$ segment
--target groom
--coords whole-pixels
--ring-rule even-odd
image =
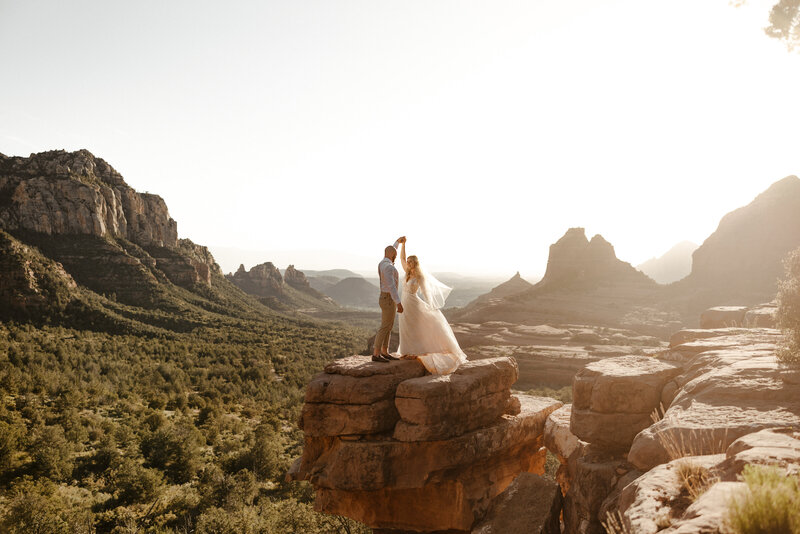
[[[397,247],[406,240],[405,236],[397,239],[393,245],[385,247],[385,256],[378,265],[380,289],[379,305],[381,309],[381,324],[374,341],[372,361],[383,362],[400,359],[389,354],[388,348],[395,317],[395,312],[402,313],[403,309],[398,292],[399,274],[394,264],[397,254]]]

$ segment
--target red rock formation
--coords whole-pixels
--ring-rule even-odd
[[[177,247],[177,223],[170,217],[163,199],[157,195],[137,193],[125,183],[121,175],[102,159],[94,156],[87,150],[72,152],[60,150],[33,154],[29,158],[0,156],[0,227],[10,230],[21,230],[49,235],[68,234],[121,237],[142,246]]]
[[[484,514],[493,498],[500,494],[521,472],[543,473],[542,434],[546,416],[562,404],[551,399],[524,396],[510,397],[509,388],[516,378],[516,363],[508,357],[467,363],[451,376],[425,376],[423,367],[416,361],[400,361],[384,364],[371,362],[368,357],[355,356],[332,363],[309,384],[301,421],[306,437],[303,455],[289,473],[290,478],[309,480],[317,491],[316,507],[319,511],[352,517],[374,528],[425,532],[442,531],[468,531]]]
[[[242,264],[233,275],[225,276],[241,289],[247,293],[261,297],[280,297],[283,293],[283,278],[277,267],[271,262],[266,262],[252,267],[248,272]]]

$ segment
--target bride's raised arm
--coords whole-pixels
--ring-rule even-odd
[[[401,243],[401,250],[400,254],[401,264],[405,272],[408,272],[408,266],[406,256],[405,244],[405,240],[404,239]]]

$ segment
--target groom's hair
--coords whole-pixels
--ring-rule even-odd
[[[385,248],[385,257],[392,258],[394,257],[392,256],[396,256],[397,252],[395,248],[394,247],[390,245]]]

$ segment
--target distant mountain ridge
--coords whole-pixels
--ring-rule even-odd
[[[790,176],[775,183],[747,205],[724,216],[715,232],[693,253],[691,272],[684,278],[669,285],[659,285],[645,274],[616,258],[612,246],[600,236],[587,240],[582,228],[570,228],[550,249],[547,271],[542,281],[527,290],[497,298],[481,297],[463,309],[451,311],[447,316],[454,321],[477,323],[495,320],[524,324],[538,324],[555,321],[626,327],[657,335],[665,334],[683,325],[696,325],[700,312],[711,306],[728,304],[753,305],[775,299],[777,281],[783,274],[782,261],[790,251],[800,246],[800,178]]]
[[[682,241],[658,258],[652,258],[636,267],[641,271],[660,284],[667,284],[675,282],[682,279],[691,273],[692,265],[692,255],[699,245],[689,241]]]
[[[723,294],[733,289],[743,297],[770,294],[774,295],[777,289],[777,281],[783,274],[782,262],[788,252],[800,246],[800,177],[788,176],[772,185],[750,203],[727,214],[721,220],[718,227],[693,254],[692,271],[682,284]]]

